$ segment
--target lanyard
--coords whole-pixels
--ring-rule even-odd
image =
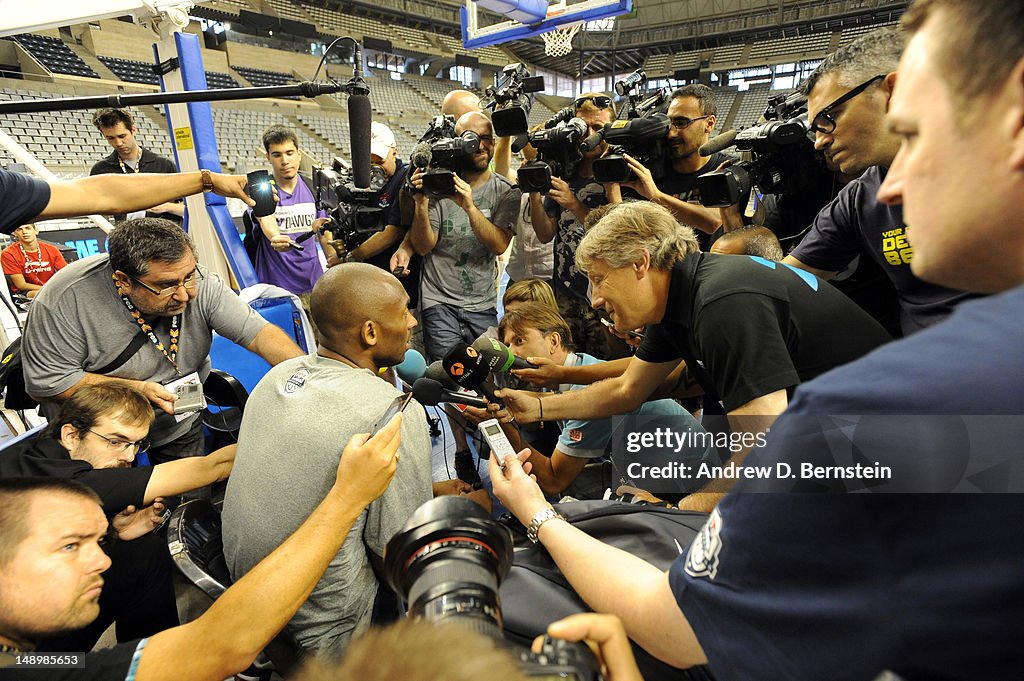
[[[128,169],[132,167],[126,165],[122,159],[118,155],[118,162],[120,166],[122,174],[128,174]],[[132,171],[135,175],[141,172],[141,168],[142,154],[140,148],[140,155],[138,159],[138,162],[135,167]]]
[[[19,247],[23,255],[26,266],[31,262],[35,262],[41,263],[42,259],[41,246],[37,246],[37,251],[34,252],[38,259],[34,261],[29,258],[28,254],[25,250],[23,245],[19,242]]]
[[[178,352],[181,318],[180,314],[174,315],[171,320],[170,333],[170,343],[169,348],[165,348],[162,342],[156,335],[151,325],[147,323],[137,308],[125,294],[118,294],[131,315],[139,325],[141,332],[145,333],[156,347],[173,367],[178,375],[182,375],[180,370],[175,360]]]

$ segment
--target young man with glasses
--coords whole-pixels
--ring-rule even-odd
[[[533,228],[542,244],[554,241],[554,268],[552,284],[560,314],[570,323],[570,330],[579,350],[603,359],[609,358],[605,332],[589,301],[588,292],[589,286],[586,275],[577,270],[575,263],[575,252],[585,232],[584,223],[591,210],[608,203],[605,187],[594,179],[592,163],[607,152],[608,144],[602,141],[595,149],[585,153],[570,178],[552,177],[550,191],[543,198],[539,192],[530,192],[530,206]],[[598,132],[616,118],[611,98],[601,93],[585,93],[574,101],[575,115],[588,125],[589,133]]]
[[[109,383],[82,388],[66,401],[43,435],[0,450],[0,478],[35,477],[74,479],[95,491],[116,536],[107,541],[106,551],[114,563],[104,576],[107,584],[100,599],[100,617],[89,626],[48,642],[46,650],[81,651],[90,649],[111,622],[118,621],[117,638],[122,641],[147,636],[178,624],[172,584],[170,560],[164,539],[149,534],[163,522],[164,497],[191,491],[227,478],[233,465],[235,444],[206,456],[165,463],[157,466],[131,467],[138,453],[149,448],[147,438],[154,414],[146,398],[126,384]]]
[[[896,67],[903,49],[903,38],[896,29],[882,29],[866,35],[834,52],[818,67],[803,86],[808,96],[808,115],[815,138],[815,147],[843,174],[859,177],[843,187],[838,196],[817,215],[804,239],[783,261],[829,280],[847,268],[863,252],[876,261],[895,288],[900,308],[900,326],[905,336],[944,319],[959,302],[975,296],[922,281],[910,271],[913,254],[901,205],[887,205],[877,200],[878,191],[899,148],[899,137],[887,130],[884,120],[896,79]]]
[[[209,353],[213,331],[249,349],[273,365],[303,352],[281,329],[268,323],[238,298],[216,274],[206,271],[197,261],[192,240],[177,225],[157,217],[122,222],[109,236],[109,253],[74,262],[54,276],[35,300],[24,335],[24,371],[27,391],[42,402],[51,417],[60,403],[88,385],[111,382],[127,383],[141,392],[158,410],[149,436],[153,443],[149,458],[155,463],[203,453],[200,412],[174,415],[175,381],[203,382],[210,371]]]
[[[702,241],[702,247],[706,249],[705,238],[699,234],[713,234],[723,223],[718,209],[705,208],[700,202],[697,179],[700,175],[716,170],[721,163],[734,157],[722,152],[717,153],[709,157],[700,155],[699,148],[707,142],[717,120],[714,90],[705,85],[695,84],[676,89],[672,94],[667,114],[671,123],[666,137],[667,153],[669,164],[663,177],[655,181],[649,169],[630,157],[626,157],[637,178],[621,186],[632,188],[642,196],[670,210],[679,221],[694,228]]]

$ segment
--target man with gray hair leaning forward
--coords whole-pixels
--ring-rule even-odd
[[[621,333],[647,326],[645,339],[622,375],[570,393],[540,397],[540,393],[507,390],[502,393],[520,423],[546,419],[596,419],[637,409],[683,359],[688,367],[683,379],[704,390],[706,401],[720,399],[734,431],[763,432],[786,407],[791,392],[802,382],[862,356],[890,339],[882,327],[846,297],[811,274],[759,258],[701,253],[693,230],[678,224],[670,211],[646,201],[617,205],[585,235],[576,253],[578,269],[586,271],[592,285],[592,305],[604,311]],[[694,498],[694,508],[706,508]],[[742,452],[732,462],[741,463]]]

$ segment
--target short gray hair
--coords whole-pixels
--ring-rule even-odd
[[[181,259],[189,252],[196,256],[195,246],[190,237],[180,226],[168,220],[160,218],[140,218],[119,223],[109,236],[108,247],[110,265],[114,271],[120,271],[131,277],[139,277],[147,274],[150,261],[173,263]]]
[[[576,267],[586,273],[592,261],[598,259],[607,262],[611,268],[624,267],[636,261],[646,252],[650,254],[652,267],[660,269],[670,269],[688,254],[699,251],[699,245],[692,229],[679,224],[671,212],[656,204],[644,201],[622,203],[612,209],[587,232],[579,244],[575,257]]]
[[[866,34],[830,54],[803,83],[802,90],[808,96],[822,78],[832,73],[836,73],[837,83],[845,87],[854,87],[874,76],[895,72],[905,44],[903,32],[897,27],[886,27]]]

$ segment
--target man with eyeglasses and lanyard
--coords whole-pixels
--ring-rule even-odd
[[[655,181],[650,171],[630,156],[625,157],[636,176],[635,180],[622,184],[644,197],[670,210],[680,222],[695,228],[704,250],[708,247],[706,235],[712,234],[723,224],[719,210],[707,208],[700,204],[697,177],[718,168],[723,162],[734,158],[720,151],[709,157],[700,155],[699,148],[707,142],[717,120],[714,90],[707,86],[695,84],[682,87],[672,93],[667,114],[671,123],[666,137],[667,153],[670,163],[663,177]]]
[[[140,146],[136,139],[138,132],[133,116],[126,108],[105,108],[97,111],[92,118],[93,123],[114,150],[110,155],[94,164],[90,171],[91,176],[103,174],[177,173],[177,168],[172,161]],[[182,202],[168,201],[154,206],[148,209],[131,213],[127,217],[159,216],[181,224],[185,206]],[[126,219],[125,213],[114,216],[117,221]]]
[[[210,369],[209,352],[214,331],[257,354],[272,365],[305,353],[279,328],[266,322],[220,279],[197,262],[194,246],[189,236],[173,223],[159,218],[144,218],[123,222],[109,235],[109,253],[74,262],[53,277],[35,299],[24,334],[24,372],[27,390],[52,415],[57,405],[87,385],[110,382],[130,383],[154,405],[157,415],[150,433],[150,461],[156,463],[203,454],[203,443],[200,410],[175,415],[176,386],[205,381]]]
[[[117,540],[112,536],[104,547],[113,564],[104,574],[106,585],[100,598],[100,616],[89,626],[47,641],[40,650],[63,651],[90,650],[110,624],[116,620],[119,642],[147,636],[179,624],[171,578],[173,571],[165,540],[150,533],[163,522],[164,497],[190,491],[227,478],[233,466],[236,444],[205,456],[152,466],[130,467],[138,452],[148,450],[147,436],[154,416],[146,398],[126,384],[109,383],[85,387],[68,399],[42,435],[0,450],[0,478],[37,477],[73,479],[89,487],[97,494]]]
[[[533,228],[541,242],[546,244],[554,240],[554,268],[552,284],[560,314],[569,322],[572,336],[578,350],[603,359],[610,359],[606,344],[606,335],[596,313],[590,305],[588,294],[589,285],[586,275],[576,269],[575,252],[585,232],[584,225],[587,216],[591,210],[608,203],[604,186],[594,179],[592,163],[607,152],[608,144],[602,141],[596,148],[584,153],[571,178],[551,177],[551,188],[544,198],[537,192],[530,192],[530,206]],[[585,93],[574,101],[575,115],[586,123],[591,134],[599,131],[616,118],[611,98],[601,93]]]
[[[912,251],[901,205],[887,205],[877,200],[878,191],[899,148],[900,138],[887,130],[884,121],[896,79],[896,66],[903,50],[903,37],[897,29],[886,28],[868,34],[831,54],[806,81],[804,89],[808,96],[808,116],[815,134],[815,146],[841,173],[859,177],[845,186],[837,197],[818,214],[805,237],[783,261],[829,280],[847,268],[862,251],[876,261],[894,285],[901,311],[899,324],[905,336],[945,319],[961,301],[977,296],[922,281],[911,272]]]

